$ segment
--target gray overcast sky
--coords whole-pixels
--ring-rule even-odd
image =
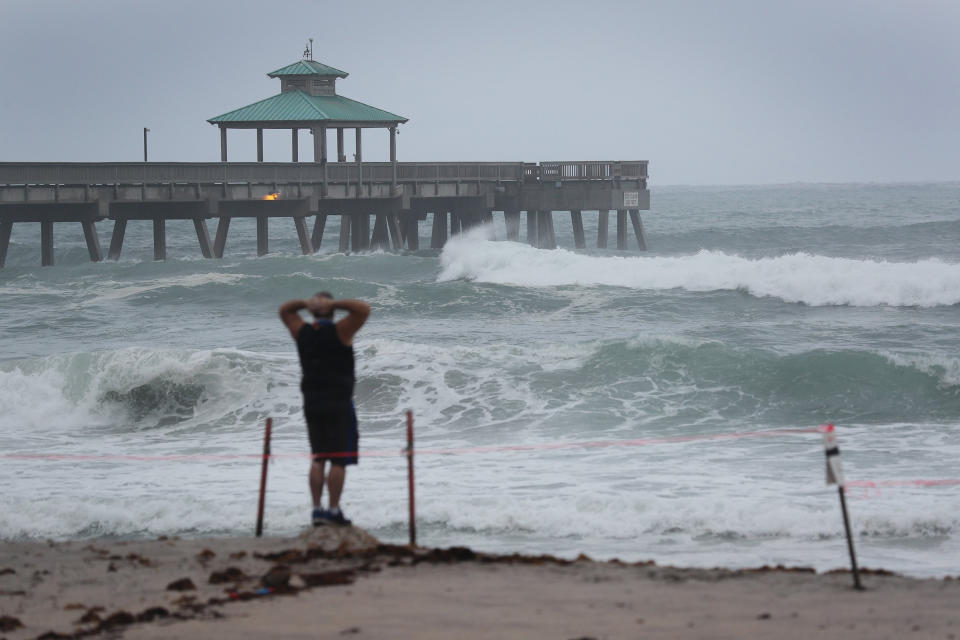
[[[949,0],[807,0],[787,3],[770,0],[619,2],[458,1],[194,0],[0,0],[0,161],[136,161],[142,159],[142,127],[149,126],[151,161],[219,161],[219,134],[206,119],[277,93],[280,83],[264,74],[300,59],[308,37],[314,37],[314,58],[351,73],[337,84],[341,94],[408,117],[398,141],[400,161],[650,160],[651,184],[739,184],[805,182],[958,180],[960,153],[960,3]],[[230,160],[255,161],[255,133],[230,132]],[[265,132],[267,161],[289,161],[289,132]],[[386,132],[364,137],[364,159],[383,160],[388,155]],[[310,149],[305,133],[300,148]]]

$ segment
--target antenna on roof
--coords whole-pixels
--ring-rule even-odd
[[[313,38],[309,38],[309,42],[304,51],[303,56],[304,60],[313,60]]]

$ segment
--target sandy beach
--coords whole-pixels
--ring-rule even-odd
[[[289,538],[7,543],[0,546],[0,637],[15,640],[30,638],[122,637],[127,638],[622,638],[956,638],[960,633],[960,580],[917,580],[868,569],[863,576],[866,591],[854,591],[849,572],[819,574],[807,569],[762,568],[753,570],[679,569],[644,563],[596,562],[584,557],[573,561],[542,557],[481,555],[465,548],[411,550],[402,546],[384,545],[360,529],[320,528]]]

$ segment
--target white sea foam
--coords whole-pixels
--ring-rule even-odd
[[[908,262],[896,262],[828,257],[803,253],[752,259],[717,251],[701,251],[693,255],[664,257],[622,256],[603,257],[584,255],[561,249],[546,251],[515,242],[493,242],[481,231],[460,236],[448,242],[442,253],[439,281],[460,279],[499,284],[534,287],[574,285],[589,286],[602,285],[654,290],[678,289],[695,292],[714,291],[743,291],[758,297],[768,297],[815,306],[839,305],[860,306],[906,306],[929,307],[960,304],[960,265],[932,258]]]
[[[110,351],[66,354],[6,363],[0,368],[0,436],[10,436],[17,432],[28,434],[50,431],[68,432],[76,428],[110,424],[122,418],[123,406],[111,406],[111,397],[122,399],[140,386],[161,384],[155,395],[162,396],[170,386],[189,385],[197,391],[196,405],[189,407],[195,420],[222,418],[224,414],[249,404],[266,389],[266,376],[263,370],[271,358],[233,349],[197,350],[131,348]],[[150,414],[149,406],[141,409]]]

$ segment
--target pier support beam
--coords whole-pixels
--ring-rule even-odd
[[[617,250],[627,250],[627,239],[626,230],[627,212],[624,210],[617,210]]]
[[[292,162],[298,162],[298,129],[294,128],[292,131]]]
[[[586,248],[585,236],[582,217],[582,212],[579,210],[570,210],[571,220],[576,248],[581,249]]]
[[[404,243],[404,239],[403,239],[397,213],[389,213],[385,215],[388,229],[392,244],[393,250],[398,251],[403,249]]]
[[[166,261],[166,244],[165,225],[166,219],[157,217],[152,220],[153,229],[154,251],[154,261]]]
[[[507,240],[512,241],[519,241],[520,229],[520,211],[516,209],[510,209],[504,211],[505,224]]]
[[[638,209],[631,209],[629,212],[630,217],[639,248],[642,251],[647,251],[647,246],[646,239],[641,217]]]
[[[89,255],[92,262],[98,262],[102,260],[102,253],[94,221],[92,220],[85,220],[81,222],[83,229]],[[2,261],[0,261],[0,266],[2,266]],[[0,229],[1,234],[3,229]],[[0,238],[1,243],[3,238]]]
[[[220,216],[218,224],[214,244],[214,257],[222,259],[224,251],[227,235],[229,229],[231,218],[227,216]]]
[[[257,250],[258,256],[262,256],[268,254],[268,217],[264,216],[256,216],[257,242]]]
[[[449,237],[452,238],[460,234],[463,229],[463,222],[461,216],[461,211],[455,208],[450,213],[450,226]]]
[[[446,243],[448,238],[447,227],[447,212],[443,211],[435,211],[433,214],[433,224],[431,238],[431,249],[442,249]]]
[[[389,243],[386,214],[376,214],[371,243],[371,250],[389,250]]]
[[[354,252],[364,251],[370,249],[370,229],[369,214],[364,213],[354,214],[350,217],[352,229],[351,232],[351,245]]]
[[[415,251],[419,250],[419,215],[413,212],[406,212],[403,223],[406,229],[405,236],[406,248],[411,251]]]
[[[538,235],[538,248],[547,249],[556,249],[556,244],[553,220],[553,211],[537,211]]]
[[[108,252],[108,260],[118,260],[121,253],[127,221],[125,218],[120,218],[115,220],[115,222],[111,238],[110,246]]]
[[[193,222],[202,254],[204,258],[209,259],[213,257],[213,253],[209,233],[205,219],[201,218],[194,218]]]
[[[220,124],[221,144],[221,162],[227,162],[227,128]]]
[[[264,161],[263,148],[263,128],[256,128],[257,136],[257,162],[261,163]]]
[[[53,224],[53,220],[43,220],[41,223],[41,246],[42,266],[54,266]]]
[[[351,223],[350,216],[345,214],[340,214],[340,221],[338,251],[341,253],[347,253],[350,251],[351,243]]]
[[[538,219],[537,212],[533,210],[528,210],[526,213],[527,232],[526,237],[527,242],[530,246],[537,247],[538,245]]]
[[[327,214],[317,212],[313,228],[311,240],[311,245],[314,253],[320,250],[327,218]]]
[[[603,249],[607,248],[608,238],[609,210],[599,210],[598,215],[597,248],[601,248]]]
[[[337,127],[337,161],[342,163],[346,161],[346,157],[344,151],[344,129],[341,127]]]
[[[0,269],[4,266],[7,255],[12,229],[12,222],[4,221],[0,221]]]
[[[310,235],[307,228],[305,216],[294,216],[294,221],[299,241],[301,246],[302,255],[309,255],[313,253]]]

